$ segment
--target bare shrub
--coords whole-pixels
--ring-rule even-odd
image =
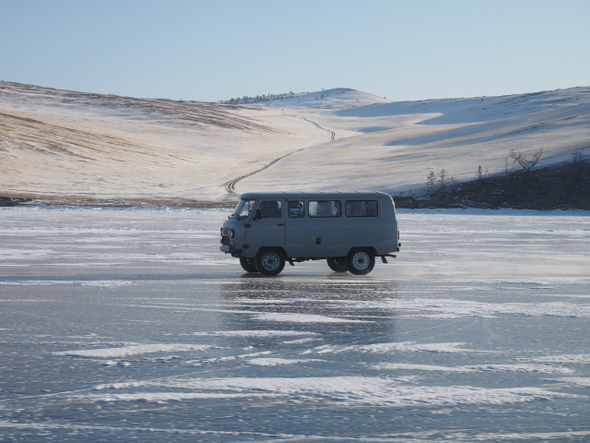
[[[529,159],[525,152],[516,152],[513,148],[508,155],[513,159],[514,162],[519,164],[524,170],[528,172],[532,170],[536,165],[542,156],[544,151],[542,147],[540,149],[532,154]]]

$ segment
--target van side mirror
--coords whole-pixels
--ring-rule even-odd
[[[254,221],[262,218],[262,214],[260,210],[261,209],[257,209],[255,213],[255,215],[253,219]]]

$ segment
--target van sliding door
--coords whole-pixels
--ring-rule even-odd
[[[342,203],[337,200],[318,200],[309,202],[308,206],[309,214],[307,244],[312,257],[320,258],[329,257],[340,257],[345,256],[347,252],[344,243],[344,221],[342,211]]]

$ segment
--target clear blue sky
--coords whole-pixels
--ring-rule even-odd
[[[490,96],[590,85],[590,0],[164,0],[0,0],[0,80],[32,84],[63,89],[141,97],[212,101],[242,96],[273,93],[314,91],[336,87],[348,87],[396,100]]]

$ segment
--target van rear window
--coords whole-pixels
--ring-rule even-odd
[[[309,217],[318,218],[323,218],[340,217],[342,213],[341,208],[341,202],[336,200],[325,200],[321,201],[309,201],[308,207],[308,211]]]
[[[347,217],[378,217],[378,208],[377,201],[373,200],[360,200],[358,201],[346,201],[345,206],[345,212]]]

